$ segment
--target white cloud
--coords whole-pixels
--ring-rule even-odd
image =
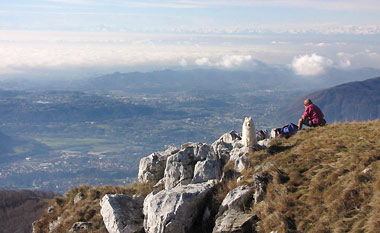
[[[191,65],[233,68],[248,64],[252,57],[248,55],[239,55],[247,52],[247,47],[234,44],[223,45],[223,36],[214,37],[198,36],[193,35],[189,41],[189,35],[158,34],[135,34],[120,32],[63,32],[41,31],[22,31],[0,30],[0,54],[2,58],[0,65],[0,73],[6,73],[27,72],[32,69],[47,69],[56,70],[94,67],[95,70],[104,67],[154,67],[187,66]],[[241,37],[237,36],[236,40],[240,41]],[[224,55],[230,54],[233,48],[233,55]],[[232,40],[231,35],[227,39]]]
[[[195,64],[201,66],[209,66],[223,68],[230,69],[234,68],[238,68],[244,65],[249,65],[249,62],[253,61],[252,60],[252,56],[250,55],[225,55],[221,57],[214,59],[216,61],[212,62],[211,62],[209,58],[205,57],[199,58],[195,60]]]
[[[314,54],[308,55],[308,54],[295,57],[293,59],[291,66],[293,70],[296,74],[301,75],[309,76],[322,74],[325,72],[325,68],[327,67],[331,67],[333,65],[333,61],[331,59],[312,53]]]
[[[338,59],[339,67],[343,68],[347,68],[351,66],[351,62],[349,58],[352,58],[353,56],[353,55],[341,52],[338,52],[337,54],[339,61]]]
[[[224,68],[232,68],[241,66],[243,64],[252,60],[252,56],[250,55],[226,55],[221,58],[221,62],[220,60],[216,65]]]
[[[195,64],[199,65],[200,66],[211,66],[212,64],[209,59],[210,58],[204,57],[200,58],[199,58],[195,60]]]
[[[255,68],[257,60],[269,65],[274,64],[290,64],[295,73],[302,75],[311,75],[323,73],[326,67],[333,66],[340,68],[353,67],[351,68],[369,67],[380,68],[380,47],[371,40],[364,40],[360,37],[342,46],[340,42],[339,46],[332,40],[328,45],[328,50],[324,47],[312,46],[314,47],[305,46],[306,41],[313,41],[307,36],[297,37],[297,41],[289,40],[290,46],[278,46],[281,39],[272,35],[260,37],[247,35],[229,35],[181,34],[169,33],[163,34],[143,33],[108,32],[30,31],[0,30],[0,55],[2,59],[0,63],[0,74],[25,72],[26,73],[41,70],[80,70],[110,70],[110,72],[127,70],[132,71],[145,71],[182,66],[191,67],[197,66],[230,69],[245,69]],[[323,52],[324,56],[316,55]],[[277,41],[273,46],[272,41]],[[328,58],[334,58],[334,62]],[[345,39],[341,36],[339,40]],[[321,41],[316,41],[314,45]],[[338,53],[342,51],[346,53]]]

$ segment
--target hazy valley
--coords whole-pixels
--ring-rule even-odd
[[[1,189],[40,189],[64,193],[70,188],[84,183],[89,185],[126,184],[135,179],[137,172],[139,159],[154,151],[163,150],[166,146],[173,145],[177,146],[190,141],[201,141],[209,143],[216,140],[220,135],[230,130],[240,131],[242,120],[246,116],[253,115],[257,129],[264,129],[281,126],[287,122],[281,111],[298,97],[340,80],[346,73],[331,76],[330,82],[317,82],[318,78],[310,80],[295,77],[283,72],[284,77],[280,79],[280,72],[267,72],[263,69],[258,72],[225,71],[215,70],[165,71],[142,73],[113,74],[91,79],[76,80],[68,82],[30,82],[4,81],[0,93],[0,117],[2,137],[0,167]],[[351,80],[364,70],[352,72],[346,79]],[[290,120],[295,122],[299,113],[294,111],[294,117]]]

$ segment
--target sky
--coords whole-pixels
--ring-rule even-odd
[[[261,64],[287,67],[297,75],[308,77],[323,74],[328,68],[353,69],[368,67],[380,69],[380,0],[374,0],[191,0],[130,1],[112,0],[46,0],[36,1],[0,0],[0,78],[11,75],[28,75],[33,74],[53,76],[91,76],[113,72],[146,71],[169,69],[215,68],[222,69],[254,69]]]

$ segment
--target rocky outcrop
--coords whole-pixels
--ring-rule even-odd
[[[155,152],[146,157],[142,158],[140,161],[138,176],[138,181],[142,183],[153,182],[157,182],[161,179],[163,178],[166,165],[166,161],[169,156],[178,152],[179,150],[178,148],[174,147],[169,147],[166,151],[160,152]]]
[[[222,203],[219,209],[218,215],[219,215],[228,209],[233,209],[244,210],[244,207],[251,198],[252,200],[252,188],[247,185],[243,185],[245,186],[240,186],[232,190],[227,194]]]
[[[202,178],[201,172],[204,166],[213,166],[220,169],[220,167],[215,164],[219,162],[217,161],[214,152],[211,147],[206,144],[202,143],[190,143],[183,145],[182,149],[177,153],[168,157],[164,174],[164,179],[165,189],[170,189],[178,185],[178,184],[185,185],[199,181],[203,182],[205,177]],[[198,166],[198,170],[199,172],[195,180],[193,180],[195,167],[198,162],[202,162],[207,160],[212,160]],[[220,173],[216,172],[214,173],[207,173],[208,178],[218,179],[220,177],[212,177],[211,178],[212,174],[216,175]]]
[[[215,154],[222,163],[223,165],[227,163],[230,159],[230,153],[232,150],[235,144],[236,143],[241,140],[241,138],[239,134],[235,131],[230,131],[230,132],[223,134],[219,139],[214,142],[211,146],[214,151]]]
[[[252,148],[245,147],[242,143],[240,134],[235,131],[231,131],[224,134],[210,146],[204,143],[185,143],[180,149],[172,147],[163,152],[155,152],[148,156],[141,159],[139,168],[138,179],[140,183],[155,182],[157,187],[163,184],[166,189],[170,189],[180,184],[185,185],[192,183],[200,183],[212,179],[220,179],[222,167],[230,161],[234,161],[234,171],[239,174],[248,166],[248,159],[246,155],[253,150],[263,149],[268,147],[271,139],[267,139],[269,133],[262,131],[258,131],[256,137],[261,140]]]
[[[248,152],[268,147],[270,140],[264,131],[257,133],[256,138],[261,139],[252,149],[242,144],[241,135],[233,130],[223,135],[210,146],[204,143],[186,143],[179,149],[173,147],[163,152],[154,153],[140,160],[138,179],[140,183],[152,182],[156,183],[155,187],[164,186],[164,190],[151,192],[144,200],[143,209],[144,222],[143,227],[147,233],[178,233],[186,233],[192,231],[194,221],[201,221],[202,229],[207,223],[210,232],[214,224],[214,216],[216,219],[214,232],[251,232],[255,217],[243,208],[254,199],[253,194],[255,189],[259,190],[261,186],[257,181],[257,187],[241,186],[231,191],[226,197],[217,214],[214,209],[212,214],[210,207],[205,204],[206,199],[215,182],[220,179],[223,166],[230,161],[234,161],[233,173],[239,174],[248,166]],[[111,232],[139,232],[137,231],[125,231],[126,227],[131,225],[131,219],[127,224],[128,217],[117,216],[115,209],[122,208],[113,206],[108,218],[107,229]],[[105,196],[102,201],[110,206],[110,196]],[[139,220],[135,219],[132,222],[142,222],[142,216]],[[263,191],[257,191],[258,199]],[[128,204],[116,204],[120,206],[125,206]],[[104,219],[103,210],[102,206],[102,214]],[[133,228],[140,231],[140,228]],[[262,176],[257,175],[258,179]]]
[[[232,190],[227,194],[220,207],[219,210],[213,231],[213,233],[238,232],[253,232],[252,229],[255,219],[255,217],[246,207],[251,200],[253,199],[252,194],[252,189],[249,185],[245,185],[236,188]]]
[[[138,233],[143,232],[143,221],[144,217],[142,212],[144,199],[142,196],[135,196],[131,197],[126,195],[121,194],[109,195],[108,194],[104,196],[100,202],[101,210],[100,212],[103,218],[104,223],[109,233]]]
[[[178,186],[169,190],[163,190],[159,192],[153,192],[145,198],[143,212],[145,217],[144,222],[144,228],[147,233],[184,233],[188,232],[196,218],[205,213],[205,200],[207,195],[215,185],[215,181],[209,181],[205,183],[195,184],[191,184],[183,186]]]

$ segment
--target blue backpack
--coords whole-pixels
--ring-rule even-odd
[[[290,135],[289,136],[294,134],[297,133],[298,129],[298,126],[293,123],[290,123],[286,125],[282,128],[282,134],[286,135]]]

